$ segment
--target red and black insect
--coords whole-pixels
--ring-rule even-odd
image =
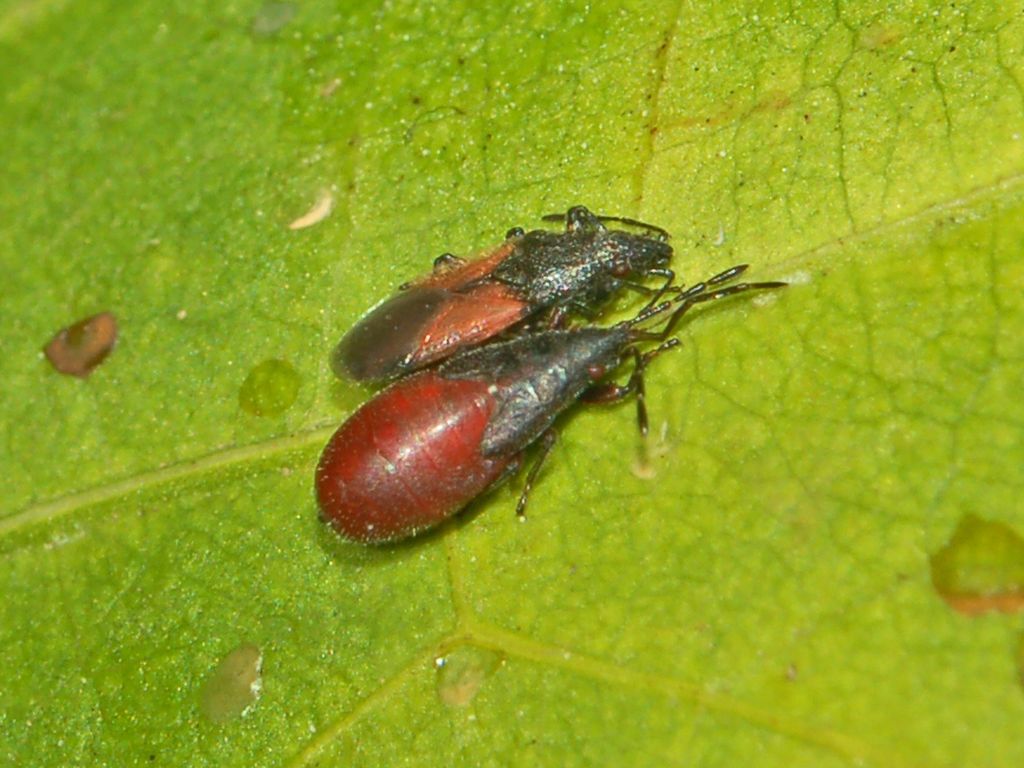
[[[632,319],[607,328],[589,327],[531,332],[503,341],[461,352],[439,366],[399,380],[359,408],[330,438],[316,470],[316,494],[322,517],[346,538],[363,543],[381,543],[407,538],[438,524],[520,468],[526,448],[540,441],[540,455],[528,475],[516,512],[523,515],[529,490],[556,438],[552,425],[558,415],[576,401],[615,402],[635,393],[641,432],[647,432],[643,370],[654,357],[680,343],[671,335],[686,311],[696,304],[751,290],[781,287],[781,282],[742,283],[719,287],[746,271],[742,264],[685,290],[670,301],[646,309]],[[625,384],[602,381],[628,355],[634,360],[633,372]],[[676,307],[657,331],[645,330],[640,326]],[[655,348],[642,354],[637,346],[645,342],[658,342]]]
[[[664,229],[628,218],[596,216],[583,206],[573,207],[565,214],[546,215],[545,220],[566,220],[565,232],[511,229],[504,242],[467,261],[446,253],[435,260],[433,274],[403,286],[398,293],[374,308],[347,332],[332,354],[332,367],[337,376],[365,380],[379,380],[397,377],[482,342],[545,310],[551,310],[550,325],[558,325],[566,312],[576,312],[592,318],[595,309],[623,287],[658,296],[669,287],[675,275],[668,267],[673,252]],[[646,234],[606,229],[603,221],[615,221],[644,229]],[[636,281],[652,277],[665,280],[659,291]]]

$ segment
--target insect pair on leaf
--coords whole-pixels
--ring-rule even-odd
[[[611,403],[635,395],[641,432],[648,432],[643,372],[652,359],[680,343],[672,334],[690,307],[747,291],[782,287],[782,282],[731,283],[748,268],[741,264],[685,289],[674,285],[674,273],[667,267],[672,253],[665,230],[628,219],[596,216],[578,206],[566,214],[566,233],[512,229],[502,245],[471,262],[441,256],[430,276],[409,286],[371,311],[343,339],[334,354],[335,369],[362,379],[388,378],[423,368],[397,380],[362,406],[331,436],[316,470],[316,493],[322,517],[346,538],[363,543],[384,543],[413,536],[440,523],[521,468],[527,447],[539,442],[539,456],[528,474],[516,511],[522,516],[533,482],[555,441],[554,420],[576,401]],[[561,328],[566,311],[578,311],[588,316],[624,286],[653,297],[635,317],[608,327]],[[551,311],[551,328],[525,331],[501,342],[478,344],[544,310]],[[627,359],[634,361],[631,375],[622,385],[605,379]],[[642,227],[649,235],[606,229],[601,219]],[[656,290],[633,280],[660,277],[664,283]],[[423,367],[443,357],[449,358],[432,368]]]

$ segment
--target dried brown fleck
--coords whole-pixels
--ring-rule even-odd
[[[65,374],[85,378],[110,354],[117,340],[118,328],[115,316],[109,312],[102,312],[74,323],[58,331],[43,349],[45,355],[56,370]]]

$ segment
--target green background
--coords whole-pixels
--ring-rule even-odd
[[[804,2],[468,3],[296,3],[0,1],[0,345],[3,487],[0,527],[0,762],[17,765],[519,765],[1018,766],[1024,764],[1024,693],[1018,679],[1019,615],[955,613],[932,588],[929,559],[971,513],[1024,532],[1024,373],[1024,19],[1020,2]],[[473,514],[412,545],[370,550],[339,543],[317,523],[311,474],[326,437],[369,391],[330,376],[328,350],[363,311],[444,251],[469,252],[576,203],[657,223],[674,232],[677,271],[690,282],[744,261],[755,278],[792,281],[775,297],[708,308],[679,332],[684,344],[649,371],[650,464],[642,467],[632,407],[581,410],[563,424],[562,438],[535,491],[525,525],[514,519],[518,480],[474,505]],[[122,331],[116,351],[85,382],[55,374],[39,350],[60,326],[105,309],[117,314]],[[201,713],[202,686],[228,652],[247,641],[263,650],[263,694],[247,715],[216,725]],[[298,375],[297,399],[279,415],[256,416],[239,405],[245,377],[265,359],[284,359]],[[288,229],[328,189],[334,212],[312,228]]]

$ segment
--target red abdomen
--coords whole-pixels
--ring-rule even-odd
[[[348,539],[370,543],[391,541],[409,537],[445,520],[498,480],[515,457],[483,458],[479,446],[495,405],[485,382],[466,380],[447,380],[428,370],[397,382],[360,407],[334,434],[321,455],[316,474],[316,495],[323,518]]]

